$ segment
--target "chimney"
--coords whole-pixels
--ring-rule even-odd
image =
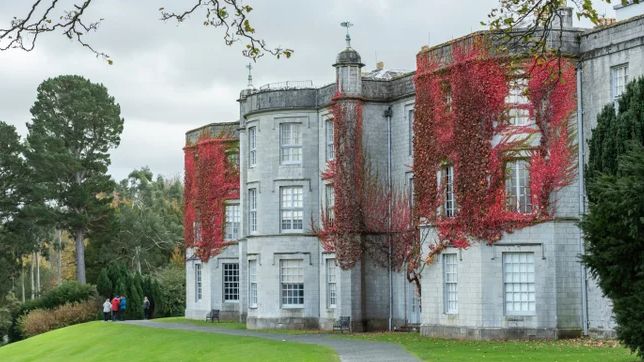
[[[382,61],[378,61],[376,64],[376,69],[379,70],[383,70],[384,68],[384,62]]]
[[[573,25],[573,11],[572,7],[563,6],[557,9],[557,14],[553,20],[552,25],[553,30],[559,29],[561,24],[563,28],[571,28]]]

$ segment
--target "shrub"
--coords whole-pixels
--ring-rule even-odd
[[[160,310],[157,310],[157,313],[164,316],[179,316],[184,314],[185,310],[185,269],[172,265],[164,268],[159,271],[157,278],[160,288],[160,297],[161,301]]]
[[[27,314],[20,317],[18,323],[20,331],[24,337],[29,337],[63,327],[86,322],[96,319],[96,312],[99,307],[99,304],[96,299],[92,299],[80,302],[67,303],[52,309],[34,309]]]
[[[11,341],[16,341],[24,338],[19,327],[19,322],[20,318],[32,310],[41,309],[52,309],[68,303],[77,303],[86,301],[91,299],[95,299],[97,294],[95,286],[87,284],[81,284],[75,281],[65,281],[59,286],[47,292],[39,298],[26,302],[12,315],[12,324],[9,336]]]
[[[59,286],[47,292],[39,298],[25,302],[21,308],[22,313],[35,309],[51,309],[67,303],[79,302],[89,300],[87,299],[95,298],[97,294],[95,286],[87,284],[82,284],[75,281],[65,281]]]

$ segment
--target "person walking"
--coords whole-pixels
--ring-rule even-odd
[[[146,319],[146,320],[150,318],[150,302],[147,296],[144,296],[143,306],[144,308],[144,319]]]
[[[120,305],[119,303],[120,313],[119,311],[120,319],[121,321],[125,320],[125,315],[127,307],[127,300],[125,295],[122,295],[120,298]]]
[[[116,296],[112,299],[111,305],[112,317],[112,321],[116,321],[118,316],[120,304],[119,296],[118,295],[114,295]]]
[[[106,322],[110,319],[111,305],[109,298],[107,298],[103,304],[103,309],[104,321]]]

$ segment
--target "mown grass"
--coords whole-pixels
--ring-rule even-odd
[[[231,329],[242,330],[246,329],[246,325],[245,323],[230,321],[210,322],[203,320],[199,320],[187,319],[184,317],[167,317],[165,318],[160,318],[151,320],[152,322],[175,323],[187,324],[199,326],[212,327]]]
[[[519,361],[568,362],[568,361],[599,362],[617,361],[624,362],[638,361],[639,359],[625,348],[613,341],[605,342],[586,339],[547,341],[491,341],[449,340],[424,337],[414,333],[366,333],[364,334],[353,334],[347,338],[351,338],[394,343],[401,345],[422,360],[429,361]]]
[[[0,361],[182,361],[323,361],[338,361],[337,354],[330,348],[319,346],[268,340],[258,338],[233,336],[208,333],[150,328],[118,323],[106,323],[97,321],[63,328],[8,345],[0,348]]]

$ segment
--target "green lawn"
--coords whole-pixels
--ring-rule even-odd
[[[150,320],[154,322],[175,323],[189,324],[193,325],[210,327],[214,327],[232,329],[243,330],[247,328],[245,323],[229,321],[213,322],[208,322],[204,320],[199,320],[187,319],[184,317],[167,317],[165,318],[161,318]]]
[[[165,330],[114,323],[106,323],[97,321],[56,330],[5,346],[0,348],[0,361],[145,361],[286,361],[337,361],[337,355],[329,348],[318,346],[267,340],[256,338],[221,335],[207,333],[172,330]]]
[[[409,351],[424,361],[542,361],[547,362],[578,361],[588,362],[599,361],[603,362],[614,361],[638,361],[637,357],[633,355],[625,348],[613,341],[605,342],[599,342],[586,339],[578,340],[538,341],[475,341],[447,340],[423,337],[417,334],[407,333],[367,333],[363,334],[353,334],[348,338],[352,338],[397,343],[402,345]]]

